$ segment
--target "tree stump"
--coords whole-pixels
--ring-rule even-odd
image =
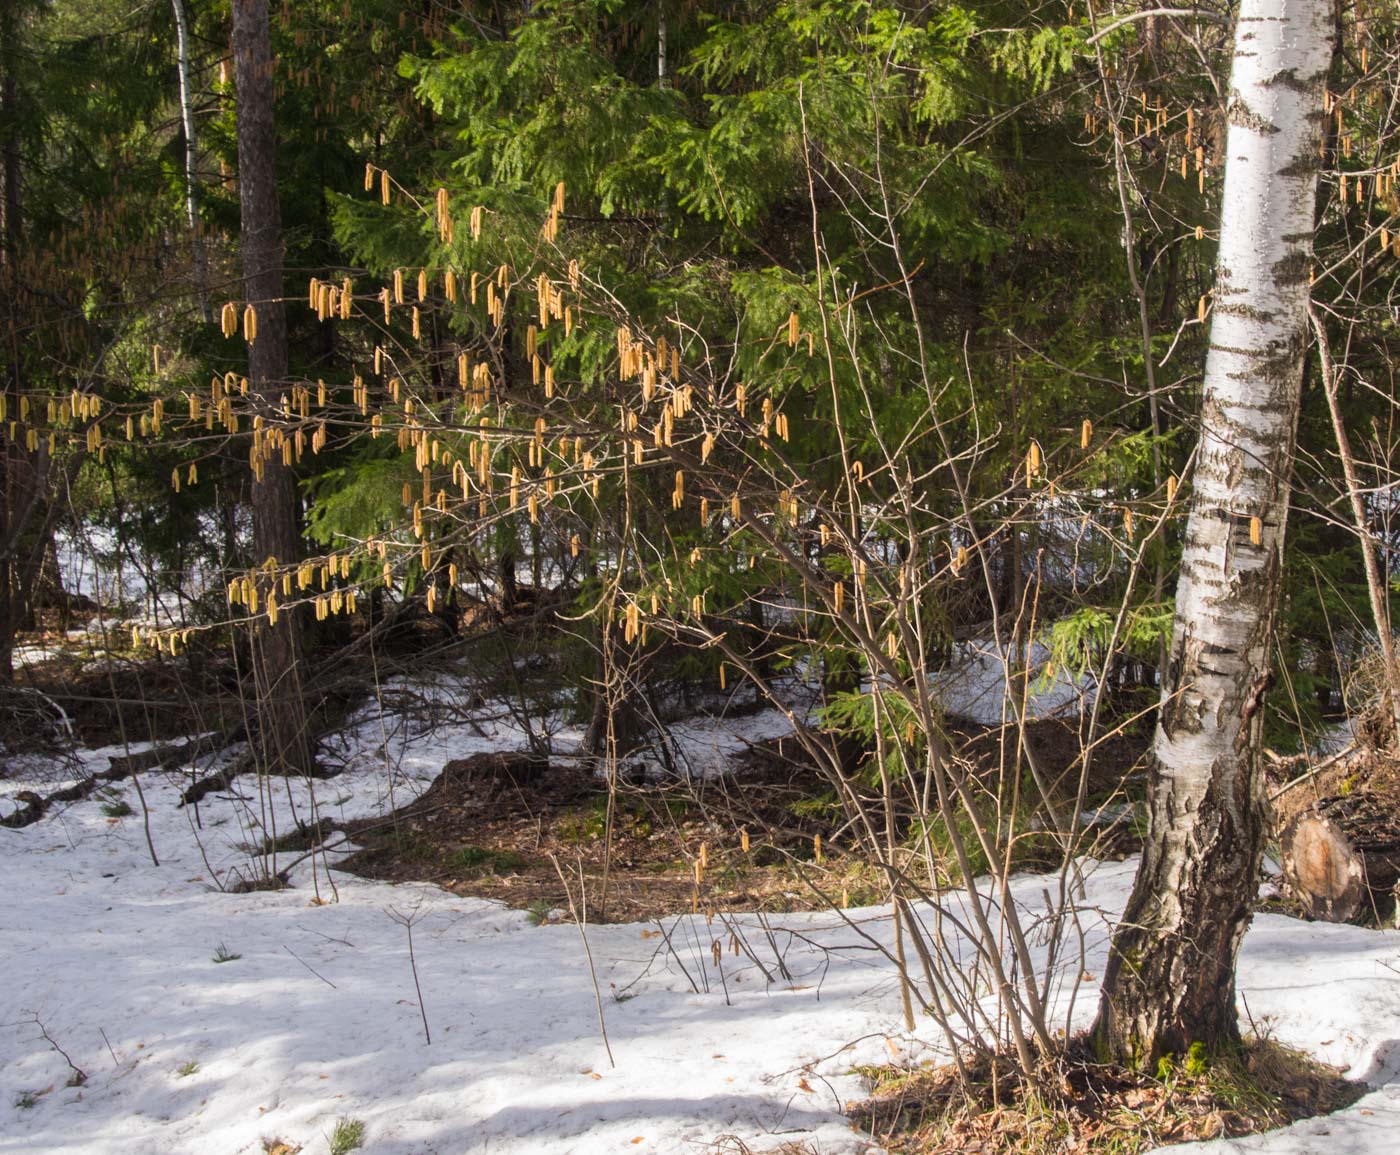
[[[1288,886],[1310,917],[1323,921],[1388,924],[1393,922],[1400,874],[1400,796],[1392,783],[1368,783],[1349,792],[1322,799],[1289,821],[1281,836],[1282,864]]]

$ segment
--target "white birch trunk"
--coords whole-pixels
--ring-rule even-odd
[[[1257,760],[1274,614],[1281,574],[1293,447],[1307,338],[1309,283],[1325,78],[1331,55],[1330,0],[1242,0],[1235,36],[1219,254],[1201,413],[1201,438],[1185,535],[1169,664],[1164,674],[1146,845],[1132,897],[1115,937],[1094,1037],[1102,1054],[1132,1063],[1149,1063],[1200,1042],[1213,1049],[1239,1039],[1233,971],[1256,889],[1265,826]]]
[[[177,55],[183,132],[185,143],[186,208],[194,259],[196,287],[200,303],[201,317],[206,324],[211,319],[207,291],[207,264],[199,226],[199,191],[197,165],[197,145],[190,71],[189,32],[183,0],[172,0],[177,36]]]
[[[667,20],[664,0],[660,1],[658,12],[657,57],[658,86],[665,90],[669,85],[667,50]]]

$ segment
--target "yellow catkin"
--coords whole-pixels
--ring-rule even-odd
[[[419,270],[417,281],[417,298],[421,302],[427,299],[428,293],[428,277],[426,269]]]
[[[391,180],[388,171],[381,169],[380,174],[381,202],[386,206],[390,204],[391,194]]]
[[[1166,485],[1166,496],[1168,503],[1174,502],[1178,486],[1178,479],[1174,474],[1168,477]]]
[[[1081,425],[1081,435],[1080,439],[1081,449],[1088,449],[1092,440],[1093,428],[1092,420],[1084,419]]]
[[[448,193],[446,187],[438,187],[436,194],[436,205],[437,223],[440,239],[446,242],[449,238],[450,224]]]
[[[250,302],[245,308],[243,322],[245,339],[250,344],[255,343],[257,332],[257,315],[254,307]]]
[[[393,299],[395,304],[401,305],[405,303],[404,292],[403,270],[401,269],[395,269],[393,277]]]
[[[1251,517],[1249,527],[1249,534],[1251,543],[1256,546],[1260,545],[1262,541],[1262,520],[1258,517]]]
[[[364,186],[364,191],[368,192],[372,191],[374,185],[375,167],[372,163],[367,162],[365,167]]]

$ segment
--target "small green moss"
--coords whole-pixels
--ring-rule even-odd
[[[527,859],[510,851],[468,845],[451,852],[445,859],[444,866],[457,872],[469,874],[499,874],[525,868],[529,864]]]

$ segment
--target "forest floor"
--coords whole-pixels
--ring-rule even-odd
[[[872,1151],[845,1111],[870,1093],[860,1069],[897,1062],[913,1069],[941,1056],[932,1023],[905,1031],[892,969],[876,948],[893,941],[888,909],[872,905],[821,806],[793,806],[811,785],[773,756],[782,719],[762,714],[686,727],[687,758],[700,765],[752,760],[744,774],[670,786],[642,785],[621,794],[604,925],[591,916],[584,935],[566,911],[581,867],[590,905],[602,900],[597,825],[608,820],[597,789],[574,769],[517,777],[441,774],[447,764],[523,748],[523,736],[498,710],[431,718],[363,710],[322,748],[337,777],[313,782],[243,778],[187,807],[180,794],[217,761],[144,774],[112,784],[21,829],[0,829],[5,991],[0,1022],[0,1152],[183,1153],[329,1152],[341,1119],[364,1123],[364,1150],[389,1155],[470,1152]],[[1238,984],[1251,1023],[1378,1088],[1342,1112],[1274,1133],[1192,1149],[1285,1155],[1393,1152],[1400,1129],[1400,936],[1394,933],[1260,915],[1245,940]],[[1092,1017],[1110,922],[1125,900],[1136,862],[1083,860],[1085,953],[1058,968],[1085,978],[1067,1025],[1078,1029]],[[18,808],[23,791],[45,794],[139,748],[121,746],[10,758],[0,785],[0,818]],[[298,829],[319,821],[339,827],[327,853],[297,850]],[[1015,879],[1014,898],[1036,907],[1046,881],[1030,872]],[[849,910],[816,910],[811,884],[834,896],[844,886]],[[445,851],[457,856],[447,875],[427,866]],[[258,882],[285,872],[289,888],[256,889]],[[820,863],[811,839],[818,832],[828,840]],[[750,833],[748,855],[735,842],[736,828]]]

